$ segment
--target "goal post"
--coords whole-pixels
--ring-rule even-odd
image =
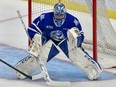
[[[28,0],[28,25],[30,25],[32,21],[32,0]]]
[[[93,8],[91,12],[92,12],[93,24],[92,22],[93,26],[93,57],[96,62],[97,60],[97,10],[96,6],[97,8],[97,4],[96,0],[93,0],[92,5]],[[88,6],[89,6],[89,5],[88,4]]]
[[[111,24],[107,14],[107,10],[105,5],[105,1],[103,0],[28,0],[28,16],[29,24],[38,16],[43,13],[49,12],[53,11],[53,7],[56,3],[60,2],[64,4],[66,7],[68,12],[78,18],[81,24],[85,35],[85,39],[83,45],[83,46],[93,57],[96,61],[100,61],[100,62],[103,66],[108,67],[115,66],[115,64],[111,64],[111,62],[115,60],[116,62],[116,33],[113,28]],[[107,61],[109,63],[104,63]]]

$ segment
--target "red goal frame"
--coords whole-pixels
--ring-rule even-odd
[[[92,23],[93,27],[92,25],[93,29],[93,57],[96,62],[97,60],[97,0],[92,0],[92,8],[93,6],[92,13],[93,17],[91,18],[93,18],[92,20],[93,22]],[[30,25],[32,21],[32,0],[28,0],[28,25]]]

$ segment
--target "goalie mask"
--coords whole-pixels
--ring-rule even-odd
[[[64,23],[66,16],[66,10],[64,4],[61,3],[57,3],[54,7],[54,23],[55,23],[57,27],[59,27]]]

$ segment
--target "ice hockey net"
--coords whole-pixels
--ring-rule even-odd
[[[116,63],[116,33],[113,28],[107,15],[107,10],[105,5],[105,1],[103,0],[28,0],[28,10],[29,14],[28,18],[29,20],[29,24],[38,16],[43,13],[44,13],[48,12],[53,11],[53,5],[59,2],[60,2],[64,3],[67,9],[67,11],[78,18],[81,24],[85,35],[85,39],[83,45],[84,48],[92,55],[94,59],[100,62],[102,66],[106,68],[111,67],[115,67]]]

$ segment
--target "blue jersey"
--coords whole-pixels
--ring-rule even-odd
[[[47,38],[48,41],[49,39],[53,40],[53,42],[57,44],[63,40],[63,39],[67,38],[67,31],[73,27],[78,27],[76,28],[80,30],[78,31],[82,31],[82,29],[80,23],[77,18],[68,13],[66,13],[66,18],[63,24],[61,24],[63,25],[59,27],[55,25],[55,22],[53,16],[54,18],[54,13],[52,12],[48,12],[50,13],[45,13],[36,18],[30,26],[29,25],[28,32],[31,39],[32,39],[36,33],[39,33],[43,36]]]

